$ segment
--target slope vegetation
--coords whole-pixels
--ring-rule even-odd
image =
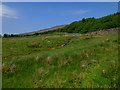
[[[118,13],[111,15],[107,16],[97,19],[93,18],[95,17],[91,18],[86,18],[88,19],[83,18],[81,21],[77,21],[70,24],[71,25],[66,25],[66,26],[62,28],[57,30],[57,32],[61,32],[76,33],[84,33],[97,31],[105,29],[115,28],[120,26],[119,19],[120,13]]]

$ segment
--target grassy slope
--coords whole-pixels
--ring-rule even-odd
[[[119,85],[118,78],[118,73],[117,69],[118,63],[118,35],[116,34],[113,34],[109,35],[104,35],[84,36],[86,35],[80,36],[73,36],[55,35],[51,36],[47,35],[39,36],[24,37],[18,38],[3,38],[3,70],[3,88],[28,88],[49,87],[77,87],[83,88],[90,87],[88,88],[95,87],[93,88],[102,87],[116,87]],[[104,69],[104,75],[102,72]]]
[[[54,30],[62,28],[66,26],[67,25],[58,25],[60,26],[56,26],[49,28],[37,31],[31,32],[20,34],[18,35],[32,35],[36,33],[42,33],[50,31],[54,31]]]

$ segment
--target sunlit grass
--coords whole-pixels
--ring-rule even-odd
[[[111,88],[119,86],[118,77],[119,76],[118,71],[118,35],[116,34],[111,34],[107,35],[96,35],[88,36],[90,35],[75,36],[53,35],[34,36],[30,37],[12,38],[3,38],[3,64],[2,62],[3,70],[3,87],[6,88],[38,88],[46,88],[50,87],[61,88]]]

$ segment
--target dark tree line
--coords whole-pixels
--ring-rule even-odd
[[[5,33],[3,36],[4,38],[13,37],[20,37],[20,35],[8,34]]]
[[[24,35],[14,34],[5,34],[4,33],[3,38],[16,37],[20,37],[31,36],[35,36],[40,35],[49,34],[55,32],[57,30],[51,30],[53,31],[48,31],[40,33],[28,34]]]
[[[32,35],[25,35],[13,34],[4,34],[3,37],[4,38],[17,37],[21,37],[30,36],[34,36]]]

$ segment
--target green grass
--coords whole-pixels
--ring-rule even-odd
[[[2,67],[3,77],[2,75],[3,83],[2,81],[3,88],[113,88],[118,87],[120,82],[118,80],[119,76],[118,71],[118,34],[111,34],[107,35],[95,35],[91,36],[87,35],[77,36],[53,35],[32,36],[30,37],[8,38],[3,38],[3,54]]]

